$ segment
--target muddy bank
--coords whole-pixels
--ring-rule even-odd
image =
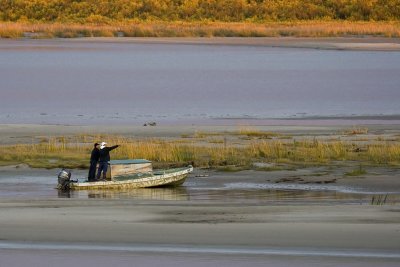
[[[234,37],[226,38],[222,37],[200,38],[202,37],[187,38],[183,37],[177,38],[172,37],[168,38],[158,37],[154,38],[150,37],[140,38],[142,37],[128,38],[112,38],[95,37],[91,38],[74,38],[67,41],[73,43],[92,43],[96,42],[111,43],[162,44],[202,45],[219,45],[271,47],[294,48],[333,50],[347,50],[370,51],[400,51],[400,38],[368,37],[325,37],[320,38],[306,37],[259,37],[255,38],[247,37]],[[51,45],[56,44],[60,41],[56,39],[54,40],[49,40],[46,48],[58,48]],[[1,40],[6,44],[15,44],[14,40]],[[4,44],[2,49],[11,49],[5,45]],[[19,49],[15,45],[12,49]],[[62,41],[65,42],[64,38]]]
[[[34,124],[0,124],[0,144],[36,143],[45,138],[59,136],[67,136],[83,134],[90,135],[118,135],[137,138],[184,139],[192,136],[197,133],[214,134],[222,136],[237,135],[242,129],[246,129],[263,132],[269,132],[301,138],[314,138],[323,137],[332,139],[339,137],[351,140],[356,139],[372,140],[379,137],[396,139],[400,132],[400,125],[391,121],[379,120],[381,122],[376,124],[367,120],[352,120],[348,119],[335,121],[331,120],[324,120],[322,121],[313,119],[301,120],[268,120],[268,121],[248,119],[218,119],[209,124],[186,124],[147,126],[137,125],[58,125]],[[356,135],[345,133],[356,128],[363,128],[368,129],[368,134]]]

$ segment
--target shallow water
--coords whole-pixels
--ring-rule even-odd
[[[193,246],[151,245],[147,246],[123,245],[113,244],[112,246],[104,244],[96,245],[81,244],[43,243],[35,243],[35,244],[20,242],[0,242],[0,249],[4,248],[9,249],[44,250],[63,251],[67,252],[72,251],[92,251],[115,252],[154,253],[171,254],[169,253],[200,254],[235,255],[242,255],[248,256],[252,255],[261,256],[271,255],[280,256],[301,256],[324,257],[336,257],[347,258],[351,257],[360,258],[377,258],[400,259],[400,254],[394,251],[389,251],[379,252],[375,251],[337,250],[316,249],[298,248],[277,248],[239,247]]]
[[[216,203],[254,204],[258,205],[267,204],[322,204],[326,205],[343,204],[370,204],[373,197],[386,196],[386,204],[395,204],[400,203],[400,192],[371,192],[366,189],[354,187],[333,185],[284,183],[286,184],[261,183],[257,180],[253,181],[247,176],[244,182],[237,182],[237,178],[220,180],[215,177],[199,178],[191,176],[181,187],[171,188],[154,188],[134,189],[121,191],[105,190],[89,190],[62,192],[55,189],[57,181],[57,170],[13,170],[0,172],[0,199],[37,199],[60,198],[95,199],[125,199],[147,201],[166,201]],[[86,171],[76,170],[73,174],[73,179],[86,176]]]
[[[190,121],[213,118],[248,117],[265,118],[322,115],[359,115],[400,114],[398,102],[400,98],[400,52],[350,51],[215,45],[150,44],[91,41],[87,42],[67,40],[0,40],[0,123],[58,123],[62,124],[141,123],[148,121],[167,122],[183,120]]]

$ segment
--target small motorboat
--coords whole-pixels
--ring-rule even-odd
[[[135,159],[131,160],[113,160],[109,162],[109,166],[105,180],[95,181],[87,181],[71,180],[71,172],[65,169],[61,170],[58,176],[58,184],[57,188],[61,190],[80,190],[103,189],[128,189],[153,187],[170,186],[178,186],[183,184],[190,173],[193,172],[193,167],[190,165],[186,167],[161,170],[153,170],[151,161],[140,159]]]

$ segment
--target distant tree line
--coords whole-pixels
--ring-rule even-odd
[[[134,20],[141,21],[210,21],[239,22],[248,21],[252,22],[275,21],[316,20],[343,20],[366,21],[384,21],[400,19],[400,0],[0,0],[0,21],[9,21],[62,22],[93,23],[110,23],[114,21]]]

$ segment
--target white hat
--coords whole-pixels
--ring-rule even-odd
[[[100,146],[100,149],[102,149],[106,147],[107,143],[106,142],[102,142]]]

